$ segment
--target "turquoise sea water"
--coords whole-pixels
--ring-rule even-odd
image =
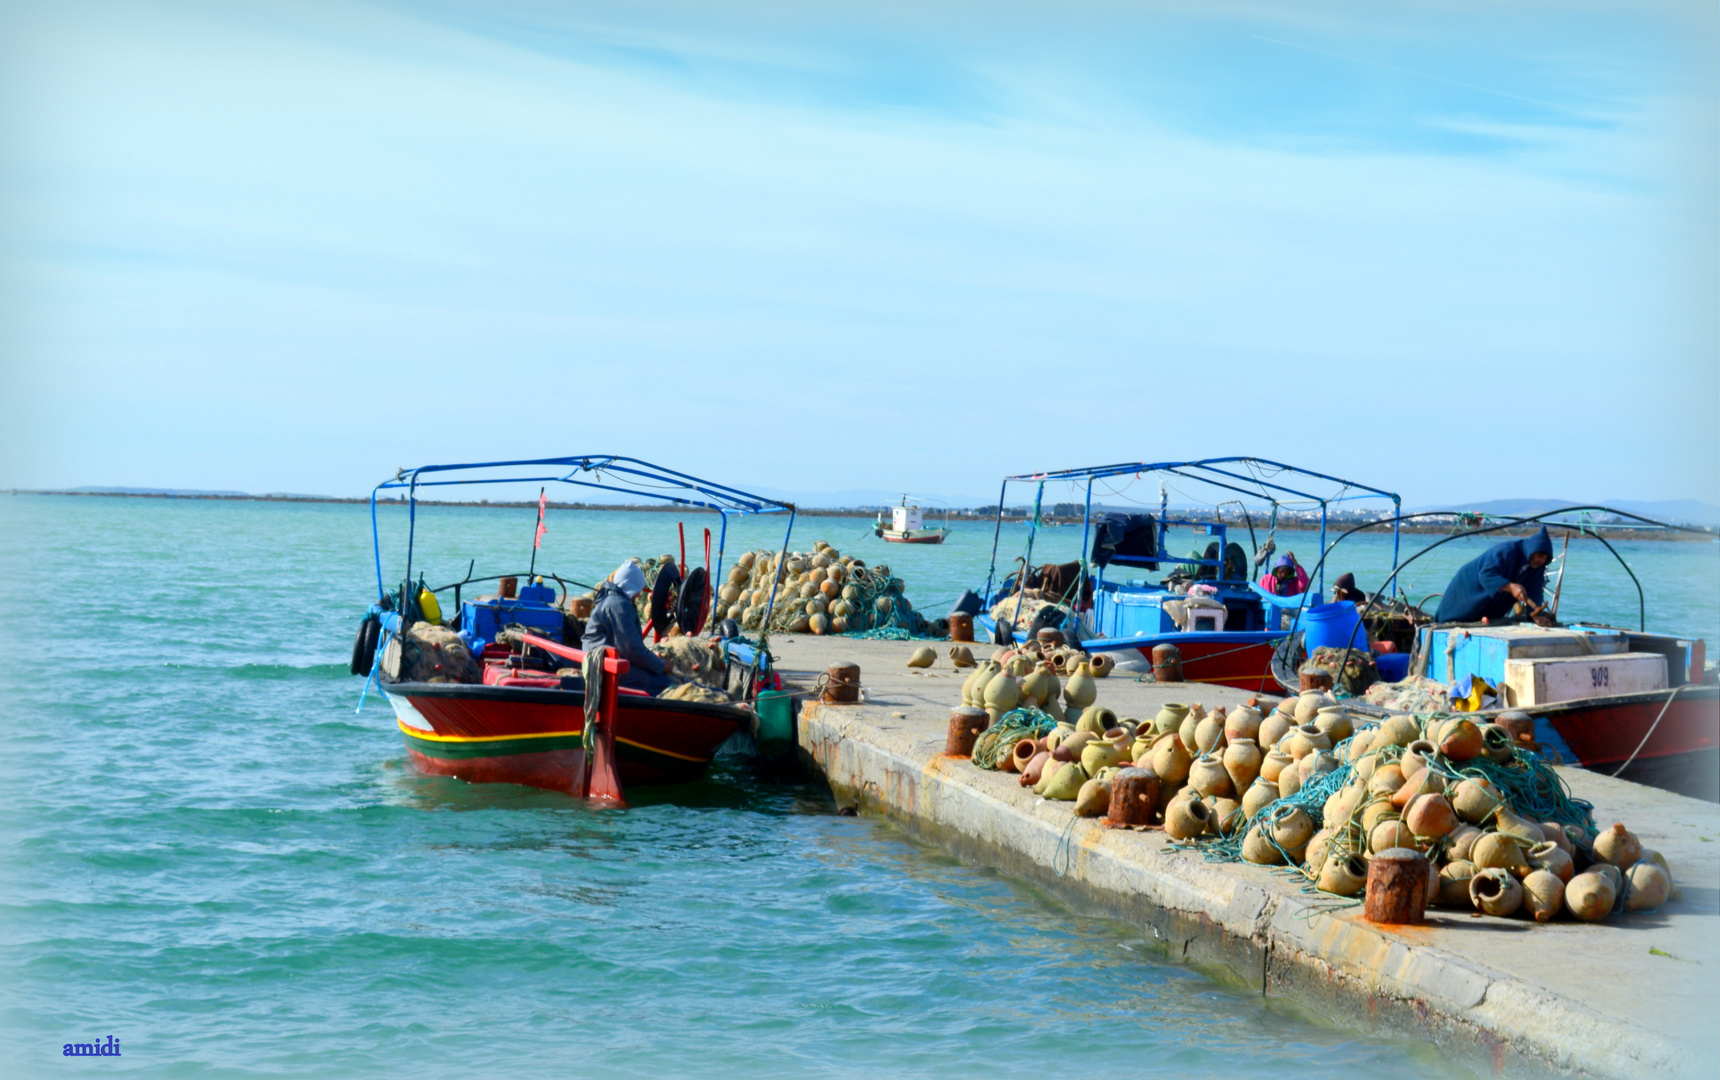
[[[13,496],[0,499],[0,604],[16,641],[0,660],[4,801],[0,806],[0,1018],[8,1075],[39,1076],[63,1068],[61,1044],[117,1037],[124,1055],[100,1066],[157,1076],[1001,1076],[1082,1073],[1231,1076],[1446,1075],[1449,1068],[1424,1044],[1359,1037],[1162,959],[1150,935],[1118,922],[1081,918],[1033,888],[944,857],[875,820],[842,818],[817,786],[763,786],[731,762],[697,785],[643,792],[627,812],[594,812],[551,793],[423,777],[407,766],[385,705],[354,714],[360,681],[345,673],[353,628],[374,587],[367,513],[355,506]],[[806,519],[796,531],[892,563],[921,607],[937,610],[985,569],[991,530],[964,525],[944,548],[885,547],[853,519]],[[443,508],[426,512],[418,559],[435,584],[460,577],[472,556],[493,570],[521,570],[530,551],[531,512]],[[597,578],[625,554],[673,550],[675,518],[652,514],[552,514],[542,564],[585,581]],[[1650,586],[1650,626],[1712,634],[1717,614],[1713,546],[1640,544],[1626,551]],[[1635,601],[1598,569],[1584,580],[1584,613],[1623,622]],[[779,530],[779,522],[740,524],[729,552]],[[404,515],[390,507],[383,524],[394,540]],[[1368,584],[1370,563],[1346,563]]]

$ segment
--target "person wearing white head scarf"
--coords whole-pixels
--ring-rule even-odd
[[[601,646],[609,646],[618,657],[629,662],[630,672],[620,677],[619,685],[655,695],[670,687],[663,660],[646,646],[633,600],[645,587],[644,571],[634,559],[622,563],[597,590],[592,612],[586,623],[580,647],[588,650]]]

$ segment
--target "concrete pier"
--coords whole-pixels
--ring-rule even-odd
[[[1365,922],[1358,907],[1338,909],[1282,873],[1170,849],[1162,831],[1110,830],[1095,819],[1075,819],[1071,804],[1044,802],[1010,774],[991,772],[942,754],[949,715],[968,671],[951,668],[942,644],[937,665],[924,671],[905,667],[911,644],[793,636],[772,641],[788,689],[805,693],[826,666],[844,660],[860,664],[865,700],[859,705],[826,706],[803,696],[796,729],[801,751],[844,805],[887,816],[915,835],[973,861],[1044,885],[1083,911],[1132,921],[1164,942],[1168,955],[1224,973],[1263,994],[1285,996],[1350,1028],[1426,1038],[1482,1075],[1535,1076],[1559,1073],[1601,1077],[1713,1076],[1720,1047],[1720,807],[1572,768],[1560,771],[1576,796],[1593,801],[1598,825],[1621,821],[1670,860],[1683,896],[1657,912],[1620,915],[1598,924],[1486,918],[1435,907],[1424,926],[1387,928]],[[1122,716],[1149,719],[1165,701],[1240,704],[1250,696],[1239,690],[1183,684],[1158,686],[1117,674],[1100,682],[1099,701]]]

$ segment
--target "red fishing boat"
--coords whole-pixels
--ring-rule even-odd
[[[794,507],[625,457],[592,456],[406,469],[372,493],[378,599],[362,621],[353,653],[353,671],[376,683],[389,701],[410,762],[422,772],[480,783],[513,783],[623,802],[624,786],[682,783],[702,777],[720,746],[742,731],[780,741],[781,732],[759,732],[757,713],[747,705],[771,677],[768,652],[716,640],[728,703],[655,696],[620,685],[630,668],[613,654],[591,658],[577,646],[582,623],[565,585],[576,578],[535,569],[548,499],[540,492],[532,565],[525,574],[471,575],[436,589],[412,578],[411,551],[422,489],[450,484],[556,482],[650,498],[721,515],[713,567],[709,529],[702,568],[666,561],[652,595],[650,630],[696,636],[704,629],[711,580],[719,580],[730,515],[785,512],[785,548],[794,520]],[[401,587],[385,590],[376,522],[377,494],[405,488],[409,503],[408,565]],[[467,601],[461,596],[464,586],[496,581],[497,594]],[[451,592],[454,615],[444,622],[438,594]],[[563,584],[560,599],[544,578]]]

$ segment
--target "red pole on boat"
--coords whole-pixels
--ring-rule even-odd
[[[679,568],[683,582],[685,580],[686,570],[685,540],[684,529],[684,522],[678,522],[677,525],[679,537],[679,547],[680,551]]]
[[[571,791],[575,796],[621,807],[627,806],[619,775],[615,744],[615,728],[618,718],[619,677],[630,670],[630,662],[614,655],[611,649],[603,646],[600,667],[602,674],[598,708],[594,716],[588,709],[589,737],[584,740],[588,749],[582,750],[572,778]],[[524,644],[585,666],[587,652],[528,633],[521,637]]]

